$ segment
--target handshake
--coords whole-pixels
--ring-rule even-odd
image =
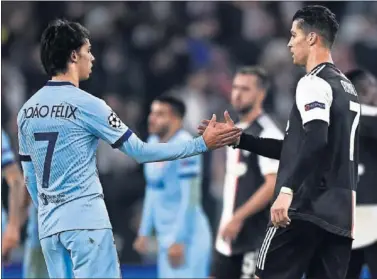
[[[242,133],[242,129],[236,127],[228,112],[226,110],[224,113],[225,123],[220,122],[216,122],[216,117],[215,113],[210,120],[203,120],[201,124],[198,127],[198,134],[203,136],[203,138],[209,150],[210,149],[215,149],[230,145],[238,144],[240,137]]]

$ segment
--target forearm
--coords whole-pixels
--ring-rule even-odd
[[[314,166],[318,164],[321,154],[321,150],[327,145],[328,125],[326,122],[320,120],[316,120],[306,124],[304,128],[305,128],[305,137],[303,142],[298,151],[298,156],[291,159],[295,161],[294,166],[289,175],[287,180],[283,183],[283,187],[290,188],[293,192],[297,191]]]
[[[27,192],[26,194],[26,189],[21,172],[17,164],[12,165],[8,166],[4,173],[10,188],[9,191],[9,223],[13,226],[20,228],[27,219],[27,207],[25,203]]]
[[[239,220],[243,221],[250,216],[254,215],[266,207],[271,201],[273,197],[274,193],[274,189],[276,181],[276,174],[271,174],[267,180],[260,187],[248,200],[245,204],[236,210],[233,217]]]
[[[265,138],[255,137],[252,135],[243,133],[240,138],[240,142],[236,148],[237,148],[249,151],[262,156],[270,158],[279,160],[282,150],[283,140],[274,139],[270,138]]]
[[[204,141],[203,137],[199,137],[185,142],[173,143],[146,143],[140,140],[134,133],[128,140],[124,142],[120,148],[121,151],[133,158],[139,163],[155,162],[160,161],[169,161],[189,157],[200,154],[208,150],[208,149]]]

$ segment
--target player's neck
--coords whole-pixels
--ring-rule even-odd
[[[330,50],[329,50],[325,48],[318,48],[310,54],[307,61],[305,68],[306,68],[306,72],[309,73],[317,66],[320,64],[325,63],[333,63],[333,61]]]
[[[50,80],[57,81],[67,81],[73,84],[77,87],[79,87],[79,80],[77,76],[71,73],[67,72],[67,73],[57,75],[57,76],[52,77],[52,79]]]
[[[263,113],[263,111],[262,107],[255,107],[248,113],[247,114],[240,117],[240,122],[244,123],[248,123],[251,124],[256,119]]]
[[[171,128],[168,133],[167,132],[164,136],[160,136],[160,142],[165,143],[169,141],[181,128],[182,130],[182,126],[174,126],[173,128],[172,126],[172,130]]]

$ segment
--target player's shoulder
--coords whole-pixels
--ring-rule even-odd
[[[303,93],[314,90],[332,91],[332,88],[329,79],[326,75],[320,74],[320,73],[325,70],[321,67],[320,67],[318,72],[314,70],[309,73],[301,78],[298,83],[297,90],[298,93]]]
[[[100,107],[106,105],[105,101],[93,95],[86,91],[76,87],[75,90],[76,91],[73,97],[72,101],[74,101],[74,105],[79,106],[77,107],[85,108],[90,107],[91,109]]]
[[[37,104],[39,99],[40,99],[40,95],[44,88],[43,86],[41,89],[40,89],[29,98],[22,106],[18,112],[17,117],[17,123],[19,124],[24,118],[25,113],[27,108],[31,107]]]
[[[193,138],[192,134],[190,134],[187,130],[181,129],[180,129],[172,139],[172,141],[184,141],[191,140]]]
[[[264,137],[282,139],[284,138],[284,135],[282,131],[278,126],[277,123],[273,120],[272,116],[266,113],[264,113],[259,117],[258,117],[257,121],[260,126],[262,130],[261,129],[260,137]]]
[[[149,143],[157,143],[158,141],[158,136],[153,134],[152,134],[148,136],[147,141]]]

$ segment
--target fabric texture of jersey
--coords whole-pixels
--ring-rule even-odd
[[[279,163],[278,160],[271,159],[243,150],[227,147],[227,158],[223,194],[223,208],[218,232],[216,242],[216,250],[225,255],[234,255],[257,250],[262,242],[269,219],[269,209],[267,207],[254,215],[246,219],[243,226],[236,239],[230,244],[222,239],[219,233],[222,227],[226,225],[231,219],[235,210],[245,204],[248,200],[259,188],[264,182],[264,175],[277,173]],[[261,114],[250,126],[250,123],[238,123],[237,126],[243,129],[247,133],[256,136],[270,138],[283,139],[283,134],[270,117],[266,114]]]
[[[149,163],[145,164],[144,171],[147,184],[142,220],[139,233],[145,236],[151,235],[153,229],[156,229],[159,244],[163,247],[167,248],[174,243],[191,243],[196,231],[200,231],[203,237],[210,234],[209,224],[201,205],[202,159],[200,155],[176,161]],[[185,141],[192,138],[190,134],[184,130],[180,130],[167,142],[172,143]],[[147,143],[154,143],[159,141],[158,136],[150,136]]]
[[[357,94],[352,84],[333,64],[325,63],[316,67],[299,81],[297,88],[295,101],[288,122],[280,162],[275,195],[277,196],[282,186],[290,187],[289,183],[292,179],[290,170],[294,168],[296,154],[305,138],[304,125],[310,121],[317,120],[329,123],[327,146],[319,151],[320,162],[314,162],[309,173],[294,195],[289,214],[291,219],[300,219],[312,222],[330,232],[343,236],[352,237],[353,232],[357,182],[359,132],[360,105]]]

